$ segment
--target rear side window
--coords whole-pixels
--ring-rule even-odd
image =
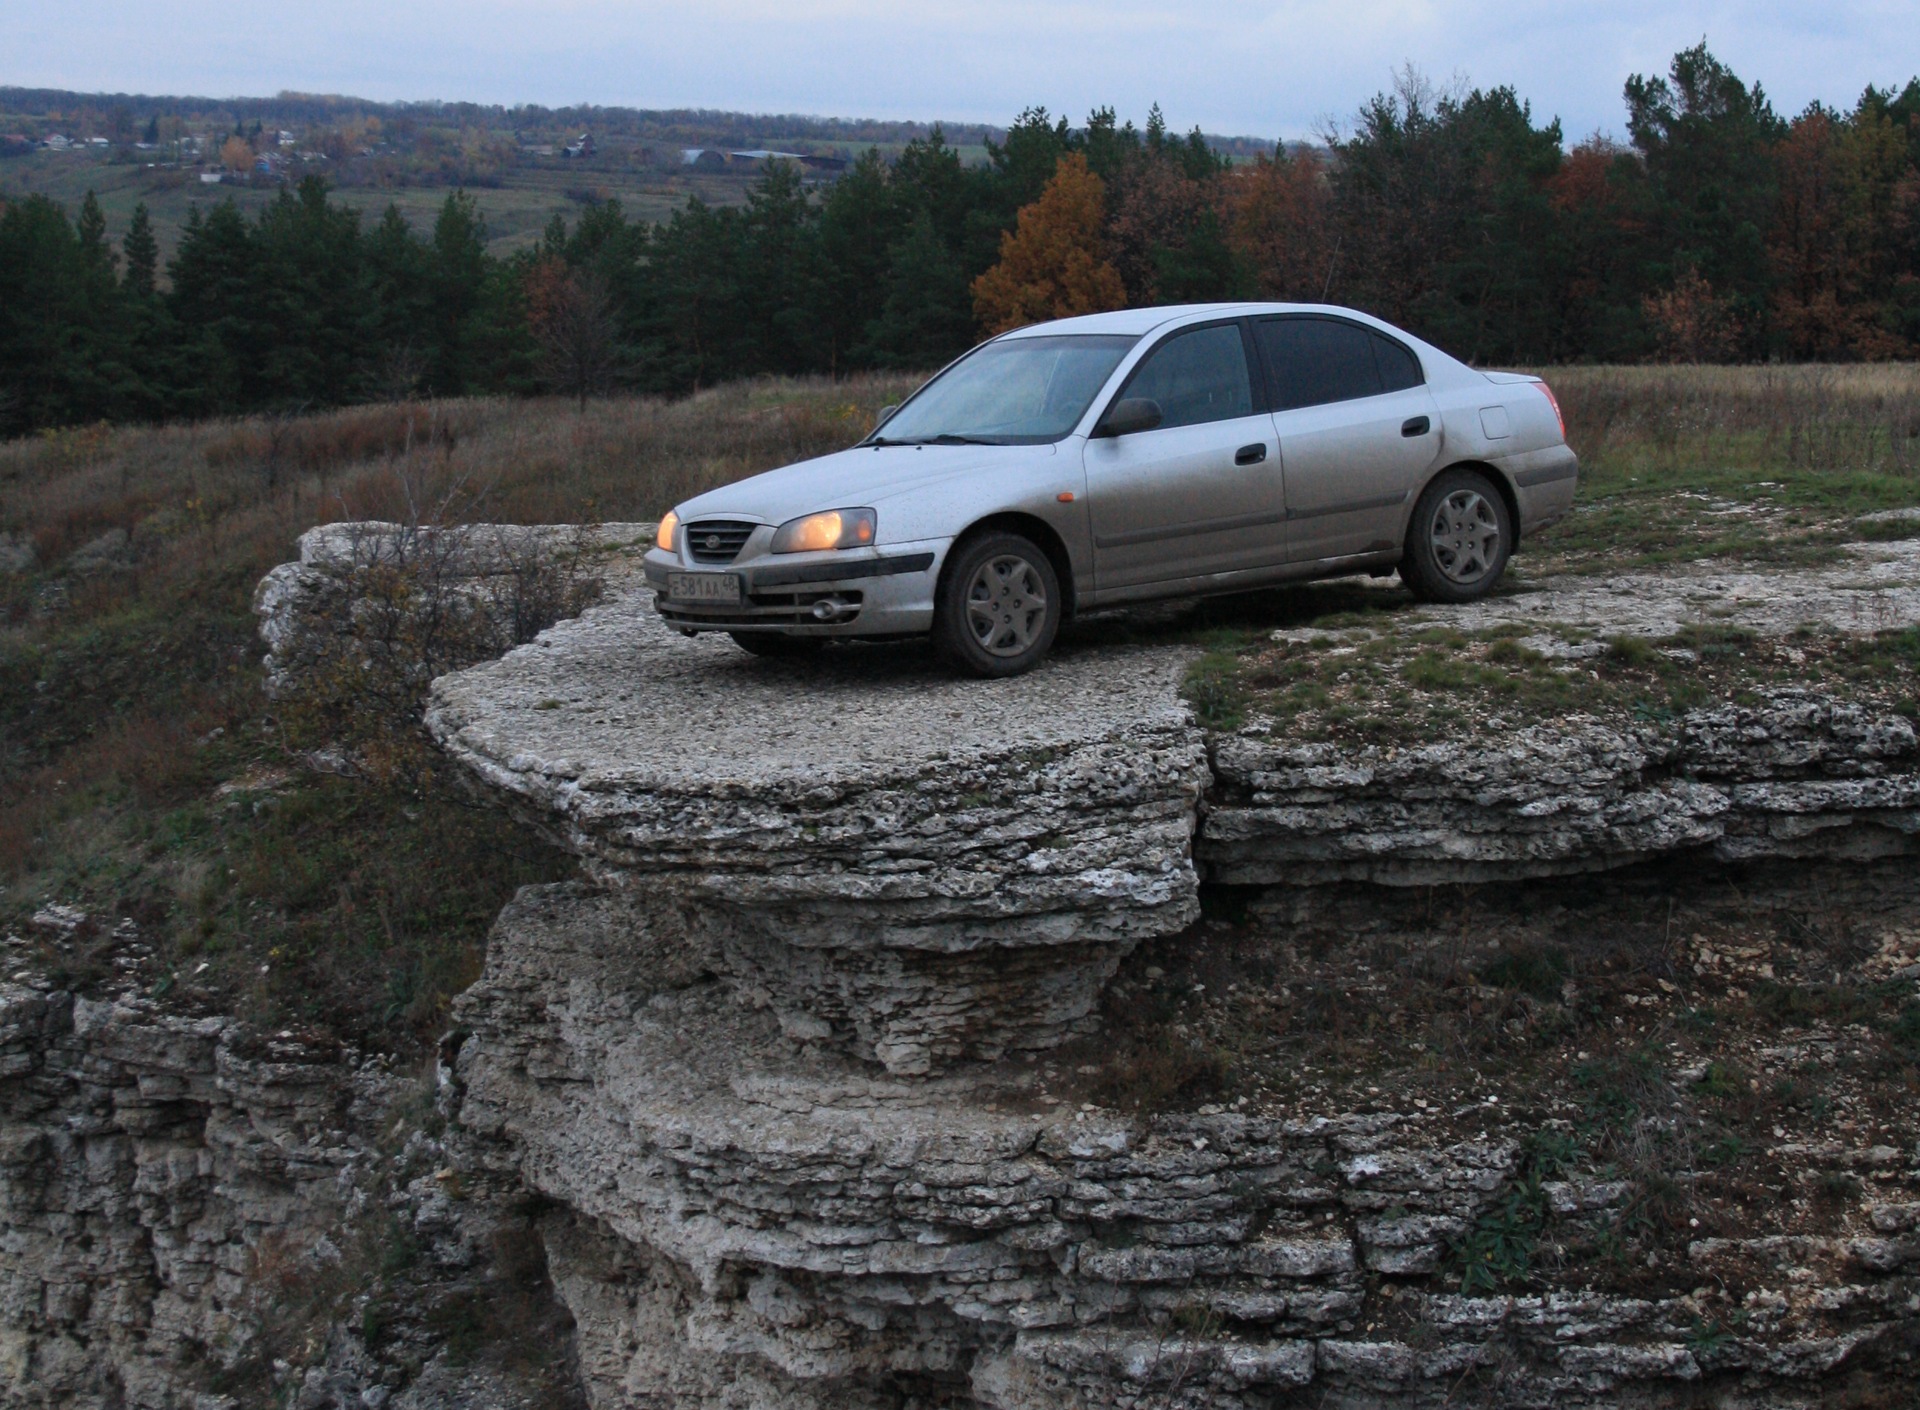
[[[1162,429],[1246,417],[1253,413],[1251,378],[1242,333],[1237,323],[1200,328],[1175,334],[1157,347],[1132,375],[1122,397],[1151,399],[1159,404],[1163,415]]]
[[[1424,377],[1417,359],[1411,350],[1394,340],[1376,332],[1371,335],[1382,380],[1382,390],[1386,392],[1404,391],[1423,384]]]
[[[1417,361],[1406,347],[1356,324],[1324,318],[1296,317],[1260,321],[1254,326],[1272,379],[1272,405],[1280,411],[1367,397],[1420,385],[1423,378]]]

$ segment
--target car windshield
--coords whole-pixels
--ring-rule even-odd
[[[981,346],[921,389],[870,438],[877,445],[944,443],[1031,444],[1056,441],[1072,430],[1124,355],[1138,339],[1130,335],[1041,335],[998,340]]]

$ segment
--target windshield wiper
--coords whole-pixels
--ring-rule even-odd
[[[876,436],[869,439],[868,444],[875,446],[966,445],[998,446],[1006,443],[1000,440],[952,433],[942,433],[931,437],[909,438],[889,438]]]

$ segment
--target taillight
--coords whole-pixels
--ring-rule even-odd
[[[1533,383],[1546,397],[1552,408],[1558,422],[1563,443],[1566,439],[1566,425],[1565,418],[1557,399],[1548,384],[1542,380]]]

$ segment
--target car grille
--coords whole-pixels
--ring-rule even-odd
[[[700,521],[686,526],[683,530],[688,551],[693,561],[703,564],[729,564],[737,558],[756,526],[752,523],[736,521]]]
[[[740,605],[676,604],[662,595],[656,597],[656,609],[673,626],[723,629],[734,626],[787,627],[844,627],[856,622],[863,604],[863,593],[840,590],[828,593],[810,591],[753,593]],[[812,604],[824,597],[836,598],[846,610],[827,624],[812,615]]]

